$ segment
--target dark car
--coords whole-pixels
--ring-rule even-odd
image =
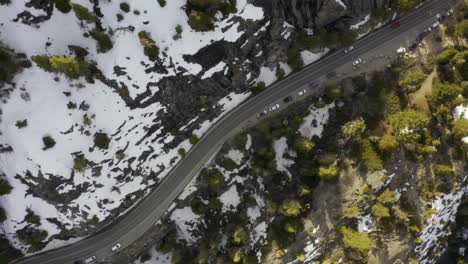
[[[319,83],[319,81],[314,81],[309,83],[309,88],[313,89],[314,88],[318,87]]]
[[[325,76],[329,79],[336,77],[337,73],[336,75],[336,72],[331,72],[329,73]]]
[[[396,29],[396,28],[400,27],[401,24],[400,21],[396,20],[397,21],[392,22],[391,27],[392,29]]]
[[[418,47],[417,43],[413,43],[413,44],[409,46],[409,50],[413,51]]]
[[[293,100],[293,97],[291,96],[287,96],[289,97],[286,97],[282,100],[286,103],[287,103]]]

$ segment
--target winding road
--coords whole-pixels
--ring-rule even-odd
[[[406,45],[410,40],[414,41],[416,32],[420,32],[434,23],[436,19],[434,14],[444,12],[459,1],[434,0],[426,2],[416,10],[400,18],[401,27],[394,29],[387,25],[371,33],[355,42],[354,49],[348,53],[338,50],[333,53],[276,83],[264,91],[252,97],[227,114],[212,126],[200,140],[172,170],[154,191],[136,205],[130,212],[101,232],[73,244],[28,257],[17,261],[16,263],[45,264],[63,264],[85,259],[90,256],[97,256],[97,262],[105,260],[114,253],[110,248],[119,242],[124,249],[139,238],[161,218],[192,178],[196,176],[203,166],[218,152],[225,141],[246,126],[247,122],[254,123],[258,112],[268,108],[272,105],[278,103],[284,108],[283,98],[291,95],[296,97],[297,91],[308,88],[309,83],[319,79],[324,80],[326,74],[335,71],[340,77],[353,72],[351,62],[358,58],[362,58],[365,62],[367,57],[387,51],[387,54],[395,54],[396,49],[402,45]],[[369,68],[369,62],[361,66]]]

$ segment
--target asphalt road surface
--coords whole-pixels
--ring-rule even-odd
[[[133,210],[103,231],[71,245],[52,250],[20,260],[16,263],[47,264],[63,264],[85,259],[90,256],[96,256],[98,261],[104,260],[113,254],[111,247],[120,242],[123,249],[139,238],[162,216],[188,183],[217,152],[228,138],[236,133],[249,122],[255,122],[257,113],[277,103],[281,104],[280,111],[284,106],[282,99],[290,95],[297,99],[297,91],[304,89],[310,89],[309,84],[314,81],[323,79],[326,74],[350,65],[357,58],[364,58],[370,54],[374,54],[381,49],[390,47],[392,49],[402,44],[402,37],[415,39],[414,30],[426,28],[436,22],[435,14],[445,12],[456,0],[451,1],[443,0],[431,0],[426,2],[413,12],[399,19],[402,25],[395,29],[385,26],[374,32],[358,40],[354,45],[354,50],[348,53],[339,50],[314,63],[278,82],[261,93],[244,102],[217,122],[212,127],[175,167],[152,193],[135,206]]]

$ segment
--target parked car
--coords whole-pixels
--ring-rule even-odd
[[[329,73],[325,76],[329,79],[333,78],[337,75],[336,72],[331,72]]]
[[[112,248],[111,247],[112,251],[116,251],[120,249],[121,248],[121,244],[119,243],[115,244]]]
[[[396,28],[400,27],[401,24],[399,20],[395,20],[397,21],[393,21],[391,25],[392,30],[393,29],[397,29]]]
[[[417,43],[413,43],[413,44],[409,46],[409,50],[414,51],[417,47],[418,46]]]
[[[87,264],[88,263],[94,262],[96,260],[96,256],[91,256],[87,258],[83,261]]]
[[[427,33],[431,32],[432,31],[432,27],[428,27],[425,31]]]
[[[348,48],[344,49],[344,53],[348,53],[353,50],[354,50],[354,46],[349,46]]]
[[[454,14],[454,10],[453,9],[449,9],[446,13],[447,16],[450,16]]]
[[[267,111],[266,110],[262,110],[264,111],[258,113],[257,116],[259,118],[261,118],[267,115]]]
[[[287,96],[289,97],[286,97],[282,100],[286,103],[287,103],[293,100],[293,97],[291,96]]]
[[[278,110],[280,106],[279,104],[276,104],[270,107],[270,111],[273,111],[271,112]]]
[[[401,48],[398,48],[396,52],[399,54],[405,54],[406,53],[406,49],[403,47],[399,47]]]
[[[437,28],[440,24],[439,20],[438,22],[437,20],[432,26],[433,28]]]
[[[302,89],[304,90],[301,90],[298,92],[298,96],[302,96],[307,93],[307,90],[306,89]]]
[[[355,66],[360,65],[358,64],[362,63],[362,59],[359,58],[357,59],[351,63],[353,64],[351,65]]]
[[[320,82],[317,80],[309,83],[309,88],[313,89],[314,88],[318,87],[318,86]]]

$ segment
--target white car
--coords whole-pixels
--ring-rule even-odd
[[[302,96],[308,92],[306,91],[308,90],[304,89],[298,92],[298,96]]]
[[[362,59],[359,58],[351,63],[353,64],[351,65],[355,66],[360,65],[358,64],[362,63]]]
[[[121,244],[119,243],[115,244],[112,248],[111,247],[112,251],[116,251],[120,249],[121,248]]]
[[[343,52],[348,53],[354,49],[354,46],[349,46],[349,47],[343,50],[345,51]]]
[[[401,47],[397,49],[397,53],[399,54],[403,54],[406,53],[406,49],[402,47]]]
[[[277,110],[278,108],[279,110],[280,105],[278,104],[276,104],[270,107],[270,111],[272,111],[272,112]]]
[[[437,28],[440,24],[439,20],[438,22],[437,20],[432,26],[433,28]]]
[[[87,264],[88,263],[94,262],[96,260],[96,256],[91,256],[87,258],[83,261]]]
[[[449,16],[453,15],[454,11],[453,9],[449,9],[446,13],[447,16]]]

